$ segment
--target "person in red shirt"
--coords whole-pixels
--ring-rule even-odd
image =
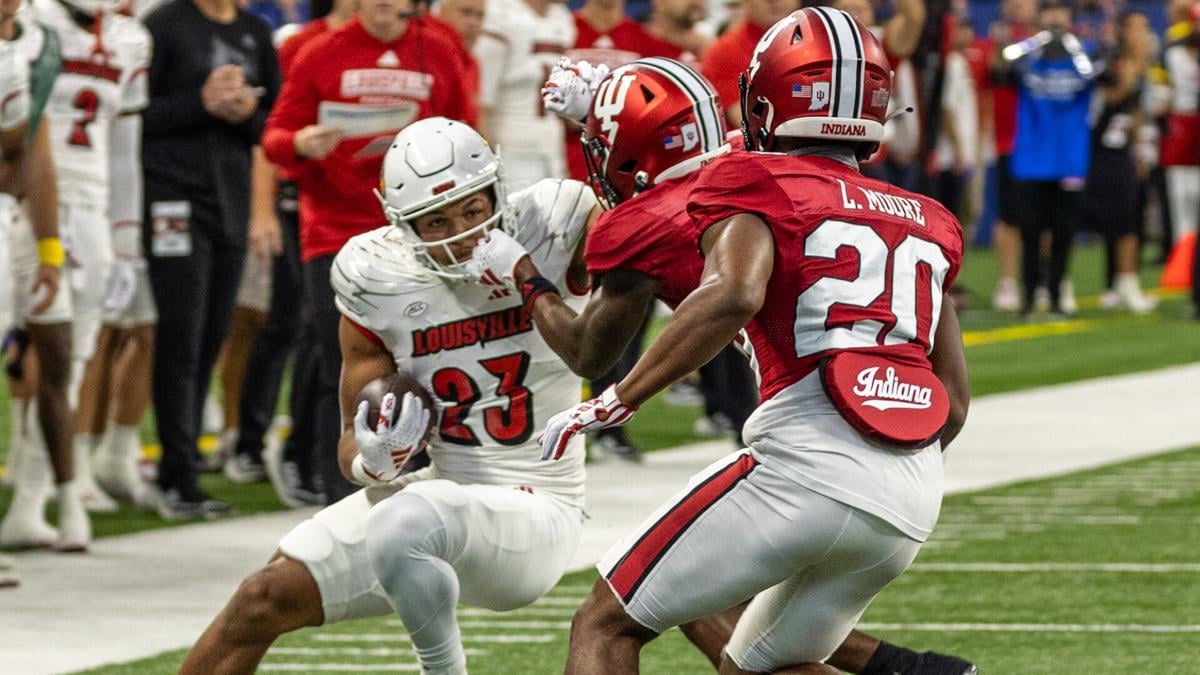
[[[716,159],[700,170],[688,199],[692,238],[706,259],[699,287],[682,301],[667,327],[626,379],[592,399],[549,419],[543,437],[543,458],[554,459],[574,435],[626,424],[646,400],[716,354],[745,327],[758,369],[762,404],[747,425],[748,448],[715,462],[607,554],[598,566],[603,575],[573,619],[567,673],[636,673],[640,648],[666,630],[753,597],[725,648],[720,672],[839,672],[825,663],[877,594],[910,565],[936,522],[942,495],[942,449],[963,428],[969,392],[960,330],[953,305],[944,299],[962,264],[962,230],[952,215],[932,200],[862,176],[857,163],[881,142],[892,73],[881,46],[865,27],[837,9],[809,8],[795,13],[770,30],[750,62],[744,119],[747,150]],[[812,109],[813,93],[828,89],[827,105]]]
[[[383,157],[396,131],[415,120],[439,115],[473,124],[474,113],[459,60],[438,57],[462,49],[442,32],[430,29],[424,20],[407,18],[413,10],[412,0],[361,0],[357,16],[340,28],[313,38],[295,57],[264,134],[263,145],[267,157],[297,177],[300,194],[300,243],[304,284],[303,298],[307,364],[296,381],[313,393],[310,407],[315,426],[312,444],[330,503],[351,493],[354,487],[341,476],[334,452],[341,430],[337,388],[341,360],[338,338],[339,317],[329,279],[334,256],[350,237],[387,224],[373,191],[378,185]]]
[[[712,83],[725,110],[726,118],[730,128],[738,128],[742,122],[739,104],[738,76],[744,71],[757,44],[770,26],[799,7],[798,0],[744,0],[742,4],[746,19],[740,24],[729,29],[714,42],[705,53],[701,66],[701,73]]]

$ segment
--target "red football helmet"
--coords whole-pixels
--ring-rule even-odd
[[[782,19],[769,29],[756,46],[748,68],[740,77],[744,141],[748,150],[771,151],[777,137],[795,137],[863,142],[859,151],[860,157],[873,152],[883,137],[886,114],[892,86],[892,73],[884,49],[868,28],[843,11],[824,7],[812,7],[799,10]]]
[[[687,174],[714,157],[728,151],[721,107],[712,86],[692,68],[671,59],[654,57],[636,60],[616,69],[600,83],[593,98],[581,140],[592,186],[601,203],[610,208],[659,182]]]

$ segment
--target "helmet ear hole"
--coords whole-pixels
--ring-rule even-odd
[[[618,172],[623,173],[632,173],[636,170],[637,164],[637,159],[629,159],[623,163],[617,168]]]
[[[654,100],[656,94],[645,85],[640,83],[640,88],[647,104]]]
[[[802,29],[800,25],[796,25],[792,35],[791,44],[796,44],[804,40]]]

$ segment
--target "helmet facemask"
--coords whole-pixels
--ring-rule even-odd
[[[498,151],[494,151],[477,132],[461,123],[442,118],[428,118],[414,123],[398,134],[384,161],[380,189],[377,194],[388,222],[393,226],[408,246],[415,259],[435,275],[446,280],[463,281],[471,278],[465,267],[470,258],[462,259],[454,251],[454,245],[483,238],[493,229],[498,228],[515,237],[519,234],[517,220],[509,211],[502,164]],[[493,213],[468,229],[436,240],[425,240],[419,236],[415,226],[418,219],[459,203],[489,189],[493,202]]]

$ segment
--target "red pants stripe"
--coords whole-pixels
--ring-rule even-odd
[[[644,533],[607,575],[607,580],[625,603],[629,601],[657,562],[688,527],[708,509],[750,474],[759,463],[749,453],[745,453],[724,468],[718,471],[699,484]]]

